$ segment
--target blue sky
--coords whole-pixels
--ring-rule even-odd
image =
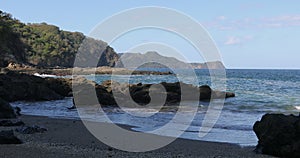
[[[87,34],[100,22],[114,14],[126,9],[145,6],[157,6],[171,8],[187,14],[196,20],[204,26],[215,41],[220,51],[223,61],[227,68],[273,68],[296,69],[300,69],[300,1],[294,0],[281,0],[273,1],[269,0],[261,1],[248,1],[218,0],[207,1],[151,0],[134,0],[96,1],[84,1],[58,0],[44,1],[32,0],[20,1],[2,0],[0,3],[0,10],[11,13],[16,18],[26,23],[37,23],[44,22],[59,26],[62,30],[77,31]],[[199,60],[193,60],[194,49],[186,44],[180,44],[181,40],[156,30],[144,30],[144,32],[134,32],[123,37],[111,44],[117,52],[123,52],[133,46],[146,41],[153,42],[164,42],[180,50],[191,61],[196,62]]]

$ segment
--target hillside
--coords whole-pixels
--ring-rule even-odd
[[[76,32],[71,32],[60,30],[59,27],[53,25],[49,25],[45,23],[35,24],[25,24],[14,18],[10,14],[0,11],[0,56],[1,54],[0,63],[0,67],[6,67],[10,62],[24,64],[42,67],[72,67],[74,62],[75,56],[81,44],[86,37],[82,33]],[[107,47],[103,53],[97,66],[114,66],[118,58],[118,56],[114,50],[109,46],[105,42],[89,38],[88,41],[92,43],[89,50],[100,47],[100,48]],[[87,56],[96,56],[92,53],[100,53],[93,51],[87,51]],[[96,49],[100,51],[104,49]]]
[[[186,64],[173,57],[169,57],[163,56],[158,53],[153,51],[149,51],[144,54],[138,53],[127,53],[119,54],[120,58],[122,62],[122,66],[124,65],[125,67],[130,68],[137,66],[144,65],[141,67],[161,68],[161,67],[180,68],[186,67]],[[121,63],[119,62],[118,61],[117,66]]]
[[[20,38],[18,33],[14,32],[12,26],[19,21],[13,20],[9,14],[4,13],[0,10],[0,57],[1,55],[0,62],[0,67],[4,67],[9,63],[7,62],[16,61],[25,61],[25,52],[24,45]]]
[[[99,59],[97,55],[101,52],[103,52],[96,67],[104,66],[113,67],[124,67],[129,68],[142,65],[141,67],[154,68],[163,68],[167,67],[172,68],[188,68],[205,69],[209,67],[215,69],[224,68],[224,65],[220,62],[196,63],[187,64],[175,58],[163,56],[154,51],[150,51],[144,54],[136,53],[123,53],[118,55],[108,44],[102,41],[87,37],[83,33],[77,32],[72,32],[60,30],[60,28],[56,26],[44,23],[34,24],[25,24],[14,18],[11,15],[0,10],[0,67],[5,67],[9,65],[9,63],[16,63],[22,65],[28,65],[43,68],[68,68],[73,67],[76,54],[79,50],[86,53],[81,56],[78,61],[80,67],[93,67],[96,65],[89,65],[94,61]],[[84,47],[80,47],[82,43],[84,43]],[[119,58],[123,58],[120,63]]]

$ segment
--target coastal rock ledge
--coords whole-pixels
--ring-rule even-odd
[[[267,114],[262,117],[261,121],[257,121],[254,125],[253,129],[257,136],[259,140],[258,144],[255,151],[259,153],[280,157],[299,158],[300,156],[300,116],[277,114]]]
[[[143,83],[133,84],[119,83],[115,81],[108,80],[103,82],[100,84],[93,83],[93,82],[83,78],[75,78],[73,93],[75,95],[75,99],[76,105],[94,105],[98,103],[91,103],[90,94],[89,90],[95,88],[99,103],[103,106],[118,106],[118,103],[116,102],[116,98],[122,102],[122,106],[131,107],[136,106],[130,102],[127,98],[132,98],[134,102],[140,105],[146,105],[150,103],[152,96],[156,99],[151,103],[157,104],[161,101],[164,102],[165,100],[165,105],[178,105],[182,101],[206,101],[208,102],[212,99],[221,99],[235,97],[235,93],[229,92],[219,91],[211,89],[208,85],[199,86],[199,87],[181,82],[170,83],[162,82],[158,84],[141,84]],[[186,90],[182,93],[182,89]]]
[[[136,84],[124,84],[109,80],[105,81],[101,84],[98,84],[83,77],[76,76],[72,79],[68,78],[43,78],[36,76],[8,71],[8,72],[0,74],[0,97],[5,101],[10,102],[22,100],[36,101],[43,100],[57,100],[62,99],[65,97],[71,97],[74,93],[76,105],[94,105],[98,103],[91,103],[90,98],[91,94],[96,91],[96,94],[98,98],[98,102],[103,106],[117,106],[116,97],[124,103],[130,98],[131,98],[137,103],[141,105],[147,105],[151,100],[151,95],[166,101],[166,104],[177,104],[182,101],[199,101],[209,101],[212,99],[217,99],[235,97],[235,93],[212,90],[208,85],[198,86],[193,86],[193,85],[180,82],[170,83],[162,82],[159,84],[144,84],[140,83]],[[185,93],[180,92],[183,89]],[[79,100],[75,98],[82,98]],[[130,107],[131,103],[129,103]]]
[[[72,81],[71,79],[51,78],[43,78],[32,75],[18,73],[11,71],[4,73],[0,73],[0,98],[8,102],[18,101],[23,100],[33,101],[48,100],[57,100],[65,98],[63,97],[71,96],[72,89],[71,85]]]

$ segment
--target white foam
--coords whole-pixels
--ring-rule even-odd
[[[34,76],[43,77],[41,78],[50,77],[58,77],[55,75],[44,74],[34,73]]]
[[[300,105],[298,106],[293,106],[298,110],[300,110]]]

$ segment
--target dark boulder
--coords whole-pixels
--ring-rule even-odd
[[[31,87],[33,88],[28,88],[27,94],[30,94],[30,98],[32,98],[29,100],[57,100],[62,99],[65,97],[61,95],[60,95],[50,88],[42,84],[40,85],[35,85]],[[28,100],[27,98],[26,100]]]
[[[98,86],[95,82],[85,79],[87,78],[81,77],[75,77],[73,80],[73,89],[74,103],[76,107],[91,105],[98,105],[99,103],[97,99],[94,99],[97,97],[91,95],[95,93],[95,90],[97,94],[99,93],[104,94],[102,95],[108,94],[106,90],[103,86],[99,85]],[[103,98],[103,101],[105,101],[105,98]],[[102,97],[104,97],[103,95]]]
[[[45,80],[47,87],[48,87],[52,90],[56,92],[58,94],[62,96],[69,97],[73,96],[72,95],[72,79],[64,78],[45,78]]]
[[[235,97],[235,93],[229,92],[217,91],[213,91],[212,93],[212,97],[213,99],[224,98],[230,98]]]
[[[8,71],[10,72],[8,72],[4,74],[0,74],[0,97],[10,102],[10,101],[27,100],[54,100],[63,99],[64,96],[66,96],[66,91],[68,90],[65,90],[67,86],[70,88],[69,85],[66,86],[58,80],[58,81],[53,83],[51,79],[46,79],[39,77],[36,76]],[[56,87],[61,87],[59,88]]]
[[[160,84],[163,85],[165,87],[166,91],[175,93],[180,94],[181,94],[181,86],[187,85],[186,84],[178,82],[173,83],[169,83],[163,82]]]
[[[12,130],[8,130],[10,131],[0,131],[0,144],[20,144],[23,142],[15,136]]]
[[[200,100],[210,100],[211,98],[212,93],[212,89],[207,85],[204,85],[199,87],[200,96]]]
[[[13,108],[12,107],[8,102],[0,98],[0,118],[16,118],[16,115]]]
[[[235,97],[235,93],[231,92],[226,92],[225,97],[226,98],[230,98]]]
[[[256,152],[260,153],[265,154],[281,157],[300,158],[300,116],[277,114],[267,114],[262,117],[261,121],[257,121],[254,125],[253,129],[259,140],[258,144],[256,148]]]

